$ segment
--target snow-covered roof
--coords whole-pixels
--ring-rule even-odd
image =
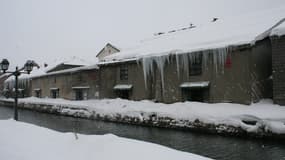
[[[46,70],[46,72],[48,72],[54,69],[60,65],[67,65],[82,66],[91,65],[91,63],[86,61],[86,60],[80,58],[75,56],[72,56],[72,57],[61,59],[63,58],[57,59],[55,60],[54,63],[49,66],[48,67]]]
[[[87,70],[97,69],[100,68],[96,65],[98,64],[93,64],[95,65],[91,65],[85,66],[72,68],[70,69],[66,69],[58,71],[56,71],[48,73],[46,72],[51,68],[47,67],[42,67],[38,69],[36,68],[29,74],[21,74],[19,78],[20,79],[28,79],[40,77],[44,76],[60,74],[68,73],[72,73],[80,71]],[[7,82],[13,80],[14,80],[14,76],[10,76],[5,82]]]
[[[72,89],[89,89],[91,87],[89,86],[76,86],[72,87]]]
[[[119,85],[115,85],[113,89],[116,90],[130,90],[133,86],[130,84],[117,84]]]
[[[50,90],[59,90],[59,88],[50,88]]]
[[[85,66],[79,67],[68,69],[58,71],[47,73],[40,75],[30,77],[33,78],[45,76],[54,75],[68,73],[72,73],[80,71],[89,70],[98,69],[99,67],[95,64],[96,65]]]
[[[253,44],[257,41],[271,35],[285,35],[285,24],[283,23],[285,15],[285,7],[283,6],[277,8],[252,12],[251,14],[245,14],[235,17],[227,18],[220,18],[214,22],[209,22],[205,24],[197,24],[196,27],[190,27],[177,31],[169,33],[167,32],[141,41],[135,46],[130,48],[106,57],[99,64],[119,62],[128,59],[132,60],[142,58],[140,57],[158,56],[170,54],[175,54],[199,51],[202,50],[220,48],[234,45],[247,44]]]
[[[204,88],[209,86],[210,82],[208,81],[202,81],[198,82],[185,82],[180,85],[181,88]]]

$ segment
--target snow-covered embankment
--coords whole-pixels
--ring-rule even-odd
[[[263,100],[262,102],[250,105],[251,106],[237,104],[223,103],[213,104],[193,102],[189,102],[169,104],[155,103],[148,101],[133,101],[118,99],[89,100],[85,101],[72,101],[60,99],[32,98],[19,99],[20,107],[44,112],[57,114],[76,117],[126,123],[151,126],[192,130],[196,130],[222,134],[240,136],[265,137],[285,138],[285,107],[272,104],[271,100]],[[12,105],[13,99],[1,99],[0,102],[6,105]]]

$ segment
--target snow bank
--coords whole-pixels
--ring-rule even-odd
[[[0,127],[2,129],[0,133],[0,151],[1,159],[12,160],[72,160],[86,159],[103,160],[110,160],[114,159],[119,160],[136,160],[155,159],[172,160],[176,159],[183,160],[208,160],[210,159],[189,153],[179,151],[158,145],[125,138],[121,138],[111,134],[103,135],[85,135],[77,134],[78,140],[74,133],[62,133],[24,123],[11,120],[0,120]]]
[[[29,108],[33,104],[40,104],[49,106],[58,113],[65,115],[89,118],[95,117],[102,117],[108,120],[117,121],[128,122],[128,120],[139,123],[153,123],[150,125],[159,126],[155,123],[161,122],[166,123],[169,127],[194,128],[197,122],[199,125],[210,124],[208,127],[223,126],[229,126],[241,129],[249,133],[285,134],[285,107],[272,104],[272,100],[264,100],[258,103],[253,104],[249,106],[240,104],[222,103],[213,104],[194,102],[182,102],[171,104],[155,103],[151,101],[143,100],[145,101],[133,101],[118,99],[89,100],[81,101],[72,101],[61,99],[38,98],[32,97],[18,100],[21,103],[25,103],[26,108]],[[228,132],[226,127],[225,129],[216,129],[216,130]],[[14,101],[11,98],[10,101]],[[39,108],[43,108],[40,105]]]

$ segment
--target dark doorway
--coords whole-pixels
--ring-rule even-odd
[[[59,98],[59,89],[53,89],[55,90],[51,90],[51,97],[54,98]]]
[[[76,90],[75,93],[75,99],[78,100],[83,100],[84,96],[83,98],[83,91],[81,90]]]
[[[41,97],[41,91],[39,90],[35,90],[35,96],[39,98]]]
[[[182,89],[182,95],[184,99],[184,100],[189,101],[204,102],[206,101],[207,96],[206,92],[207,94],[207,90],[203,89]]]
[[[117,93],[118,97],[122,98],[123,99],[129,99],[129,90],[118,90]]]

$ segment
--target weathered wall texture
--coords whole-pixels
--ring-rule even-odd
[[[171,103],[186,100],[184,99],[180,85],[185,82],[192,82],[209,81],[210,83],[209,87],[205,89],[204,101],[212,103],[221,102],[228,102],[249,104],[253,101],[257,101],[262,98],[266,98],[270,97],[272,92],[270,87],[271,63],[271,42],[267,39],[257,43],[256,46],[247,45],[231,47],[228,51],[227,58],[230,58],[230,64],[226,66],[226,64],[214,65],[214,56],[210,53],[207,61],[203,61],[202,68],[202,74],[194,76],[187,74],[181,65],[178,65],[176,60],[177,56],[170,56],[164,67],[164,77],[162,78],[159,70],[155,64],[153,68],[154,72],[153,76],[148,76],[147,82],[147,86],[145,86],[143,69],[143,65],[141,61],[137,62],[128,62],[100,65],[101,78],[101,84],[100,88],[101,98],[113,98],[117,97],[116,93],[113,88],[116,84],[133,84],[129,99],[138,100],[147,99],[167,103]],[[128,75],[129,79],[126,81],[121,81],[119,77],[121,65],[127,65],[129,70]],[[162,83],[164,80],[164,86]]]
[[[73,100],[75,99],[74,90],[72,87],[90,87],[86,90],[88,90],[88,99],[100,98],[99,97],[99,77],[98,70],[91,70],[87,71],[82,71],[73,73],[69,73],[50,75],[36,78],[32,79],[31,92],[30,94],[33,96],[36,96],[35,90],[40,89],[41,91],[41,97],[51,97],[51,89],[54,88],[58,88],[59,90],[59,97],[62,98]]]
[[[252,48],[252,53],[250,59],[251,70],[250,71],[250,78],[252,82],[251,85],[251,91],[252,101],[257,103],[260,99],[265,98],[272,98],[272,76],[271,78],[272,72],[272,53],[271,48],[272,48],[270,39],[268,38],[267,38],[263,40],[256,42],[256,43]]]
[[[139,68],[135,62],[126,62],[128,63],[113,64],[105,66],[105,65],[100,66],[100,98],[116,98],[117,96],[115,89],[114,91],[114,86],[116,85],[125,84],[132,85],[133,87],[130,91],[130,97],[128,98],[135,100],[149,99],[151,98],[149,95],[149,91],[145,89],[144,85],[144,81],[143,72],[142,68]],[[126,80],[120,80],[120,66],[123,65],[127,65],[128,69],[128,79]]]
[[[274,36],[275,37],[271,37],[272,45],[272,59],[273,79],[273,97],[274,103],[276,103],[281,105],[285,105],[285,36],[280,37]]]

